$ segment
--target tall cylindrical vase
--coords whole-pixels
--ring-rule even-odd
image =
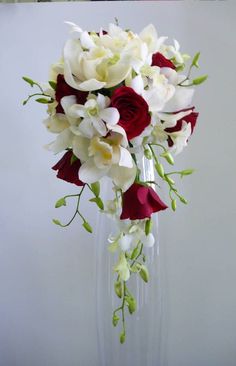
[[[162,323],[160,267],[159,249],[157,224],[157,215],[153,215],[153,232],[155,239],[155,243],[153,247],[144,249],[146,260],[145,265],[148,267],[150,276],[147,284],[138,276],[131,275],[129,282],[129,289],[136,299],[137,305],[136,311],[132,314],[126,313],[126,341],[122,345],[119,340],[120,324],[114,327],[112,323],[112,318],[113,310],[119,306],[119,300],[114,291],[114,282],[117,276],[113,269],[117,258],[114,258],[114,253],[108,252],[108,240],[109,234],[113,231],[115,223],[110,218],[103,214],[99,214],[97,222],[96,241],[96,282],[97,332],[99,355],[100,361],[99,366],[129,366],[133,365],[138,366],[160,366],[161,358],[161,323]],[[143,180],[148,181],[154,181],[154,170],[153,163],[143,157],[139,157],[139,165]],[[102,195],[105,200],[110,199],[111,187],[110,189],[111,182],[107,180],[102,183]]]

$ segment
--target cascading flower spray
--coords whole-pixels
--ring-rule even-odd
[[[128,288],[128,281],[131,275],[138,275],[143,281],[148,282],[149,272],[145,264],[144,247],[153,247],[155,240],[152,231],[152,214],[167,209],[167,205],[159,198],[159,187],[155,191],[156,181],[142,181],[136,154],[143,153],[146,159],[153,160],[158,177],[168,185],[171,208],[175,212],[178,200],[187,205],[186,199],[178,192],[173,176],[178,174],[181,178],[192,173],[192,169],[165,172],[162,160],[171,166],[175,165],[173,155],[180,153],[187,144],[194,130],[198,116],[192,103],[194,87],[202,83],[207,79],[207,75],[191,78],[192,68],[198,68],[199,52],[192,58],[186,75],[182,73],[190,56],[181,53],[179,43],[175,40],[173,45],[166,44],[167,37],[158,37],[155,27],[150,24],[138,34],[128,30],[124,30],[116,24],[110,24],[105,32],[102,28],[99,33],[85,31],[68,21],[73,36],[65,43],[62,59],[51,67],[49,81],[46,85],[38,83],[27,77],[22,78],[32,87],[38,88],[37,92],[30,95],[23,103],[24,105],[32,98],[48,106],[48,118],[43,122],[48,130],[57,137],[46,147],[55,154],[66,152],[52,169],[57,171],[57,177],[82,188],[79,193],[65,195],[56,202],[55,208],[66,206],[71,199],[76,199],[75,212],[71,219],[64,224],[57,219],[52,220],[55,224],[64,227],[69,226],[78,215],[85,230],[92,233],[92,227],[80,210],[80,201],[85,189],[90,190],[92,195],[90,202],[95,203],[100,211],[113,216],[121,225],[117,225],[117,233],[108,238],[110,252],[119,252],[118,261],[113,269],[118,274],[113,288],[121,303],[113,312],[112,322],[114,326],[121,325],[120,342],[124,343],[126,336],[125,317],[127,309],[131,315],[136,309],[136,300]],[[113,186],[114,200],[105,203],[100,195],[100,180],[105,176],[109,177]]]

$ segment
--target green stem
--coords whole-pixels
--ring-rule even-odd
[[[64,198],[71,197],[78,197],[77,202],[76,209],[74,214],[68,223],[63,225],[62,223],[61,225],[62,227],[66,227],[70,225],[73,221],[78,213],[80,217],[81,217],[84,222],[86,222],[85,218],[83,216],[79,211],[79,207],[80,201],[81,196],[85,187],[84,185],[83,188],[81,190],[79,194],[76,194],[64,196]]]

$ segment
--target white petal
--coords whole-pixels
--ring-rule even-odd
[[[69,21],[65,21],[64,23],[69,25],[71,28],[71,32],[76,32],[81,33],[82,31],[82,29],[74,23]]]
[[[74,104],[69,108],[68,109],[67,113],[72,117],[77,119],[81,117],[84,117],[85,115],[85,109],[83,105],[78,104]]]
[[[108,79],[107,77],[106,87],[109,88],[117,85],[124,80],[125,80],[130,71],[131,67],[130,67],[129,63],[124,63],[118,62],[114,65],[109,67],[108,70]]]
[[[85,49],[89,49],[95,46],[95,44],[92,38],[88,33],[89,32],[85,31],[81,33],[80,39],[82,47],[87,48]]]
[[[64,150],[69,147],[71,147],[72,143],[73,136],[72,132],[68,129],[66,129],[58,135],[57,139],[55,141],[48,145],[49,150],[53,151],[54,153],[58,153]]]
[[[101,110],[99,114],[102,120],[103,120],[111,126],[116,125],[118,123],[120,116],[119,111],[115,108],[112,107],[108,108]]]
[[[152,247],[154,245],[155,241],[154,237],[152,233],[149,233],[147,236],[145,235],[142,236],[141,240],[145,247]]]
[[[164,107],[164,111],[167,112],[175,112],[180,110],[185,109],[191,106],[191,104],[194,92],[194,89],[187,87],[176,87],[176,90],[173,96],[167,103]]]
[[[163,129],[173,127],[176,125],[177,121],[188,115],[192,113],[192,109],[189,110],[184,112],[180,112],[175,114],[162,113],[158,113],[158,117],[165,122],[162,124]]]
[[[90,139],[91,138],[94,136],[94,129],[92,123],[93,122],[89,119],[83,119],[79,126],[79,129],[84,136]]]
[[[134,89],[134,91],[138,94],[142,94],[144,87],[143,79],[142,79],[141,75],[137,75],[134,79],[133,78],[130,84],[130,87]]]
[[[108,124],[107,123],[107,128],[113,132],[117,133],[123,136],[121,142],[122,146],[127,147],[128,145],[128,141],[127,136],[125,131],[121,126],[117,125],[117,124],[113,126]]]
[[[95,79],[91,79],[80,83],[79,85],[79,89],[77,86],[77,89],[84,91],[92,91],[97,90],[103,88],[106,84],[105,82],[101,82]]]
[[[133,167],[134,168],[130,168],[122,167],[118,165],[113,165],[110,169],[108,173],[109,176],[113,179],[114,183],[124,191],[126,191],[133,183],[135,179],[136,175],[136,167],[134,164]]]
[[[94,162],[93,158],[92,158],[88,160],[83,164],[82,164],[79,170],[79,175],[81,180],[86,183],[92,183],[96,182],[104,176],[105,176],[109,168],[99,169],[94,163]]]
[[[90,143],[90,139],[87,138],[82,136],[74,136],[72,143],[73,151],[76,156],[83,162],[87,160],[88,160],[89,156],[88,155],[88,148]]]
[[[131,155],[129,151],[126,149],[122,147],[120,147],[120,155],[119,166],[127,167],[128,168],[132,168],[133,166],[133,160]]]
[[[100,110],[105,109],[110,103],[110,98],[106,97],[103,95],[99,93],[98,92],[97,99],[97,103],[98,105]]]
[[[55,133],[59,133],[63,131],[65,129],[69,127],[69,123],[65,115],[65,114],[58,113],[54,115],[49,117],[43,122],[49,131],[50,132]]]
[[[121,250],[126,251],[130,249],[131,245],[131,244],[133,237],[132,235],[122,235],[119,241],[119,243]]]
[[[103,121],[101,119],[97,118],[91,118],[92,122],[94,127],[101,136],[105,136],[107,134],[107,130],[105,125]]]
[[[72,95],[70,96],[66,96],[62,98],[60,102],[65,113],[68,114],[68,110],[72,105],[76,104],[76,97]]]

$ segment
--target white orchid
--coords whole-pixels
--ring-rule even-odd
[[[130,271],[128,263],[124,253],[122,252],[121,252],[119,257],[119,261],[118,262],[114,268],[114,271],[117,272],[118,272],[119,276],[121,279],[121,280],[126,281],[130,278]]]
[[[79,124],[75,125],[72,125],[71,129],[73,133],[77,134],[81,134],[86,137],[91,138],[96,135],[104,136],[118,123],[119,119],[119,113],[117,109],[112,107],[109,107],[110,103],[110,99],[98,93],[97,96],[91,94],[88,98],[87,102],[83,105],[76,103],[73,97],[64,97],[61,102],[64,107],[66,115],[70,118],[74,119],[79,120]]]
[[[187,142],[189,138],[191,135],[191,124],[184,121],[183,122],[182,127],[180,131],[177,131],[170,134],[172,142],[173,140],[173,145],[169,150],[176,155],[180,153],[187,144]]]

